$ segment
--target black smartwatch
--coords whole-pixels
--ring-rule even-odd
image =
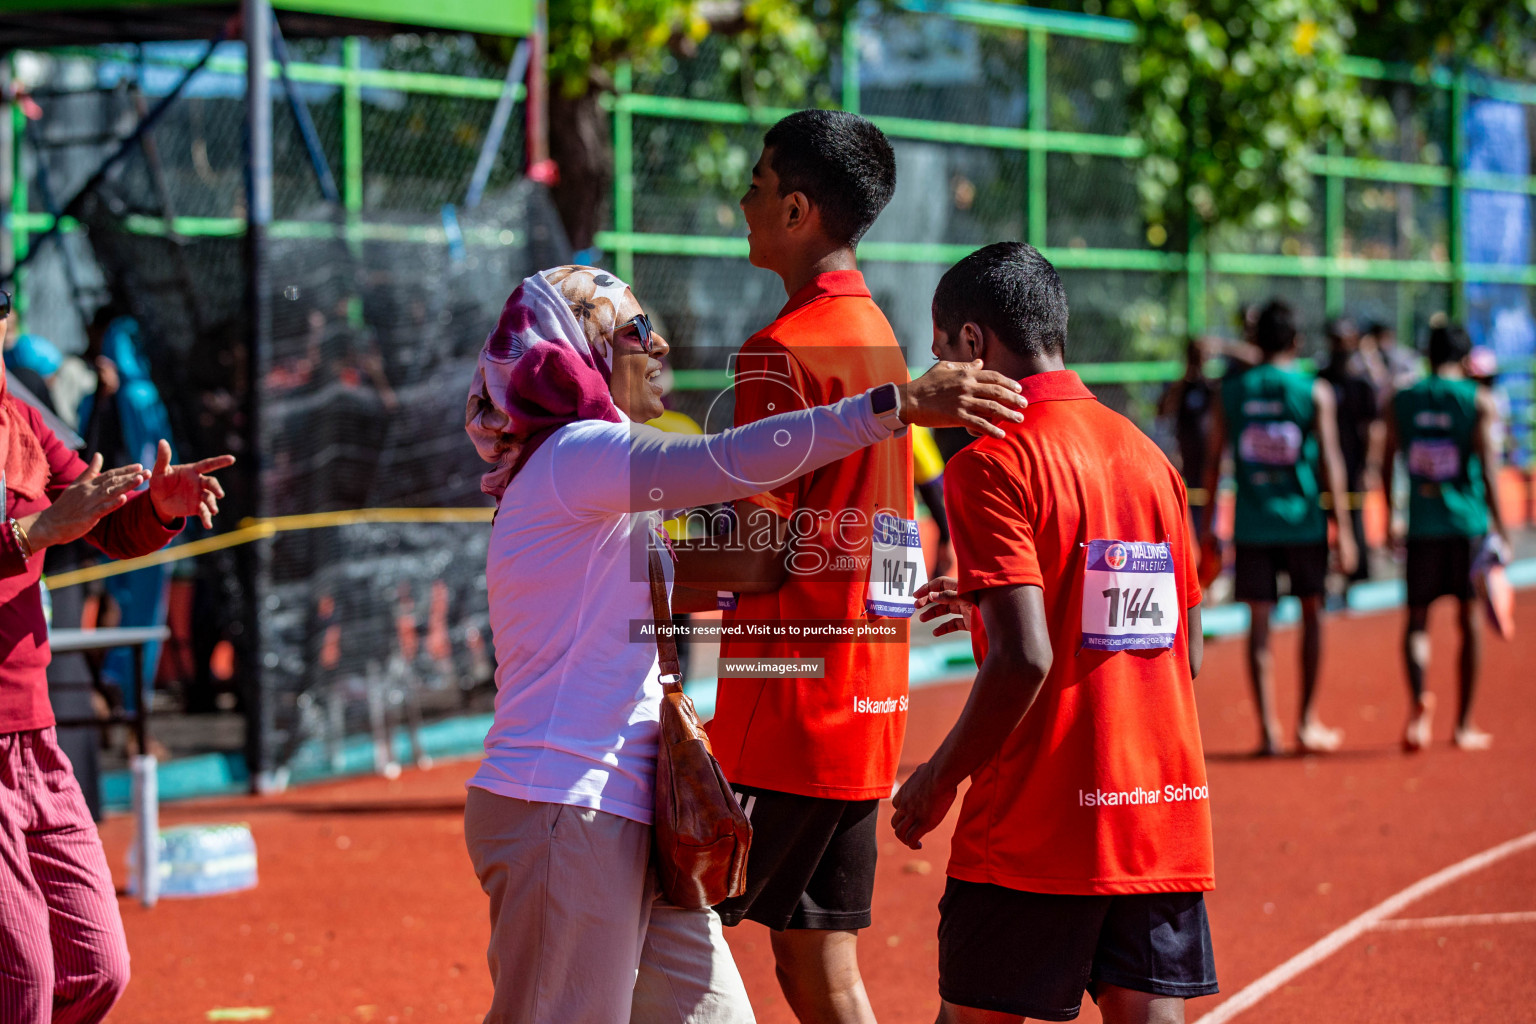
[[[900,418],[901,406],[899,388],[893,383],[888,382],[871,389],[868,393],[870,397],[872,410],[878,420],[895,434],[899,435],[905,431],[906,425]]]

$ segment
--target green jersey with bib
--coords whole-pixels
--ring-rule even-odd
[[[1316,414],[1312,376],[1265,363],[1222,382],[1223,409],[1234,454],[1236,485],[1234,540],[1238,543],[1260,545],[1301,545],[1327,542],[1327,523],[1319,501],[1319,451],[1315,428]]]
[[[1394,395],[1393,413],[1409,474],[1408,536],[1413,537],[1483,536],[1489,528],[1481,461],[1474,449],[1477,415],[1475,382],[1432,376]]]

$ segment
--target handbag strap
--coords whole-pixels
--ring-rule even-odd
[[[672,632],[672,616],[665,583],[664,573],[658,552],[654,546],[648,548],[649,581],[653,620],[661,674],[660,679],[664,693],[682,692],[682,678],[676,642]]]

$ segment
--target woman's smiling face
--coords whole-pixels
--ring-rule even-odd
[[[664,413],[660,380],[663,358],[669,350],[668,342],[658,333],[651,331],[649,354],[642,346],[640,329],[633,319],[644,311],[631,292],[626,290],[617,308],[617,327],[612,338],[610,392],[616,406],[633,421],[644,423]]]

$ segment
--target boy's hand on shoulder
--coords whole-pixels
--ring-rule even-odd
[[[934,632],[935,637],[958,631],[973,629],[977,606],[959,593],[957,579],[947,576],[937,576],[920,587],[915,593],[915,607],[921,609],[920,620],[926,622],[946,616],[959,616],[936,626]]]
[[[958,787],[941,781],[932,762],[926,762],[919,766],[893,796],[894,815],[892,825],[898,839],[913,850],[922,848],[921,839],[941,823],[955,800]]]

